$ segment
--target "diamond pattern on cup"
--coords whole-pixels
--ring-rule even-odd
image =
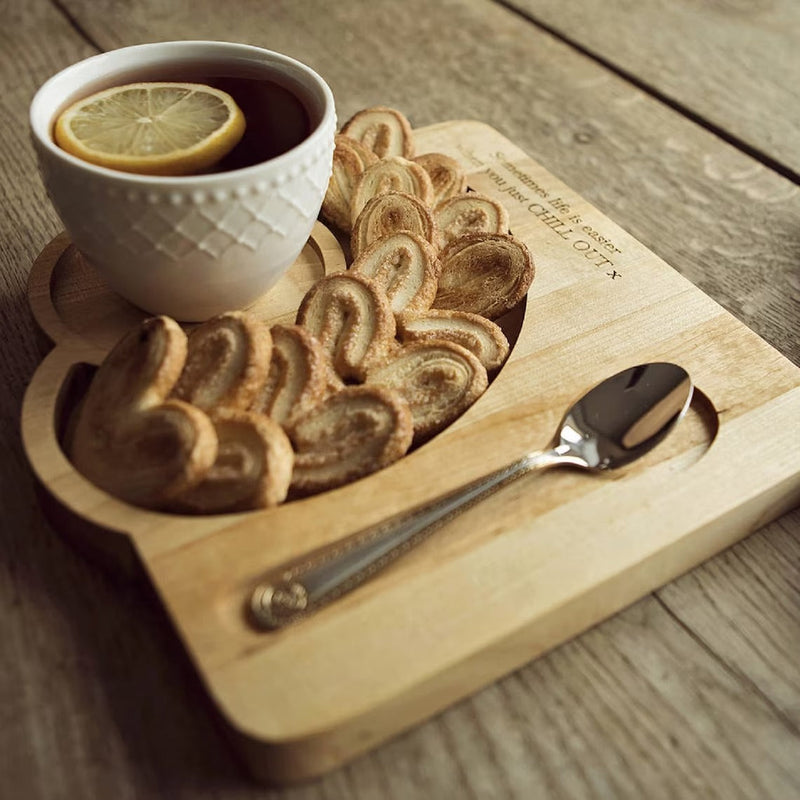
[[[241,233],[238,238],[238,242],[243,246],[253,251],[257,251],[264,237],[270,231],[265,231],[264,224],[253,218]]]
[[[153,251],[175,262],[198,250],[217,259],[231,247],[238,244],[254,252],[260,249],[268,237],[286,238],[299,226],[303,227],[315,216],[314,197],[325,190],[329,178],[325,159],[318,158],[308,172],[277,183],[258,182],[233,192],[224,191],[225,202],[218,202],[212,192],[172,192],[167,196],[152,192],[129,190],[126,204],[88,202],[87,192],[110,196],[118,192],[115,188],[79,185],[65,176],[75,200],[71,224],[90,238],[97,238],[98,231],[102,232],[102,238],[137,257]],[[90,213],[89,209],[103,207],[103,214]],[[305,187],[310,187],[317,191],[308,192]]]

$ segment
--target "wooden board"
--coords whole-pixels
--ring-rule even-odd
[[[787,440],[800,410],[800,370],[493,129],[477,122],[450,122],[416,131],[419,150],[439,150],[458,158],[470,172],[470,187],[499,197],[509,210],[512,229],[533,251],[537,271],[511,357],[484,396],[449,429],[393,466],[340,490],[263,512],[196,519],[132,509],[97,490],[75,473],[58,446],[54,421],[71,396],[63,387],[79,374],[73,364],[96,363],[113,340],[109,330],[136,317],[76,262],[62,239],[44,253],[31,274],[31,301],[35,316],[59,344],[40,366],[25,397],[22,420],[24,443],[34,470],[55,501],[83,524],[71,526],[88,546],[119,560],[132,551],[144,566],[211,697],[254,774],[268,781],[291,782],[323,772],[394,735],[608,616],[782,513],[800,498],[800,451]],[[606,477],[565,471],[520,480],[444,527],[437,535],[378,578],[307,621],[274,634],[252,628],[244,611],[250,592],[264,572],[293,557],[444,492],[549,441],[565,408],[586,389],[619,368],[661,358],[686,366],[699,389],[690,415],[669,439],[640,463]],[[316,248],[307,248],[289,279],[288,306],[322,268],[341,269],[341,252],[320,226]],[[282,286],[264,302],[286,315]]]

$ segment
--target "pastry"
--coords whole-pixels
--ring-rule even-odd
[[[440,254],[441,270],[436,297],[432,308],[463,311],[482,315],[490,319],[496,319],[516,305],[525,295],[534,277],[534,266],[532,258],[524,243],[508,234],[482,234],[478,233],[462,236],[452,241]]]
[[[155,317],[146,320],[126,335],[108,354],[96,372],[81,406],[68,453],[78,471],[100,488],[130,503],[150,508],[161,508],[176,494],[199,482],[217,456],[217,439],[212,423],[205,413],[181,401],[166,401],[183,367],[187,348],[185,335],[176,322],[166,317]]]
[[[505,208],[500,202],[476,192],[469,192],[452,197],[437,205],[434,211],[440,249],[445,247],[453,240],[469,233],[507,233],[509,226],[508,214]]]
[[[350,270],[351,274],[360,274],[369,277],[387,295],[392,311],[396,314],[406,311],[422,311],[429,308],[436,295],[439,271],[439,262],[434,249],[427,241],[412,233],[398,232],[381,238],[373,242],[352,264]]]
[[[403,314],[397,317],[398,336],[403,343],[441,339],[454,342],[464,347],[475,355],[487,371],[498,369],[505,360],[509,352],[509,343],[502,330],[497,324],[481,315],[458,311],[431,309],[419,314]]]
[[[294,456],[290,440],[278,423],[263,415],[234,409],[221,409],[211,415],[218,440],[218,451],[216,459],[200,482],[177,495],[173,504],[174,510],[197,513],[222,513],[270,507],[280,503],[287,497],[293,466]]]
[[[367,202],[375,196],[392,192],[401,192],[415,196],[425,205],[430,206],[434,195],[431,180],[425,169],[415,162],[399,156],[394,156],[381,159],[364,170],[355,185],[351,203],[351,219],[356,220]]]
[[[344,380],[362,381],[368,364],[386,354],[393,344],[396,330],[394,316],[387,296],[371,279],[357,273],[349,272],[332,274],[321,279],[306,293],[299,307],[296,322],[309,330],[321,343],[338,375]]]
[[[394,391],[378,386],[349,386],[330,396],[318,406],[295,423],[290,433],[296,456],[290,493],[297,496],[313,494],[343,485],[388,466],[405,454],[412,441],[413,431],[411,413],[406,402]]]
[[[113,416],[152,407],[164,401],[172,390],[184,366],[187,353],[187,338],[182,328],[171,318],[164,316],[147,318],[121,339],[106,356],[94,376],[90,390],[84,402],[84,410],[94,417]]]
[[[382,363],[370,369],[367,374],[366,385],[387,387],[398,391],[409,404],[413,421],[415,442],[425,440],[448,425],[465,411],[488,388],[487,372],[475,355],[459,345],[446,341],[413,342],[396,351]]]
[[[206,410],[223,406],[244,409],[249,406],[265,378],[271,354],[271,340],[268,328],[240,310],[222,314],[203,323],[194,329],[189,336],[186,362],[173,393],[174,398],[184,400],[201,409]]]
[[[319,341],[305,328],[299,325],[276,325],[271,328],[272,344],[272,354],[266,380],[250,406],[252,411],[266,414],[282,426],[288,426],[322,400],[331,390],[331,384],[342,385],[331,366],[326,352]]]
[[[413,132],[407,118],[400,112],[392,108],[377,106],[359,111],[344,124],[340,133],[357,140],[382,159],[393,156],[401,156],[408,159],[412,158],[414,154]]]
[[[366,167],[376,162],[378,157],[358,141],[347,136],[337,135],[335,139],[335,147],[333,156],[332,171],[321,209],[323,218],[342,231],[349,233],[352,227],[351,212],[351,203],[354,186]]]
[[[204,412],[182,401],[167,400],[161,404],[136,414],[118,416],[106,445],[94,451],[87,461],[85,450],[75,450],[75,466],[90,480],[113,495],[134,505],[161,510],[179,493],[197,484],[204,476],[216,458],[218,445],[213,425]]]
[[[458,161],[451,157],[441,153],[431,152],[416,157],[414,161],[422,166],[430,176],[434,191],[433,205],[435,206],[452,196],[459,195],[467,190],[467,176]]]
[[[375,196],[368,201],[359,214],[354,223],[350,241],[352,259],[356,259],[375,240],[389,234],[406,231],[416,234],[432,244],[437,241],[434,218],[430,209],[415,196],[402,192],[390,192]]]

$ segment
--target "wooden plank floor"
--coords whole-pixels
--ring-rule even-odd
[[[486,0],[327,3],[310,0],[274,3],[213,1],[9,0],[0,33],[0,129],[0,235],[1,332],[6,390],[0,393],[0,489],[3,541],[0,565],[0,709],[0,796],[38,800],[57,798],[303,798],[791,798],[800,796],[800,516],[796,510],[619,615],[363,758],[313,784],[280,791],[254,786],[244,774],[213,719],[161,611],[142,585],[123,583],[84,560],[57,536],[41,515],[16,427],[24,388],[45,350],[26,308],[25,281],[32,258],[61,227],[40,186],[27,132],[27,107],[36,88],[56,70],[100,50],[151,40],[210,38],[245,41],[288,53],[318,69],[332,85],[342,120],[364,105],[396,105],[418,126],[453,118],[478,118],[496,127],[798,364],[800,214],[797,80],[781,80],[781,69],[797,69],[789,37],[800,26],[800,8],[788,1],[762,4],[718,0],[699,22],[683,7],[662,3],[585,3],[579,16],[543,0],[518,0],[517,10]],[[796,431],[787,433],[787,446],[798,447]]]
[[[565,13],[564,4],[555,0],[510,0],[509,5],[519,10],[531,21],[550,30],[685,112],[779,171],[797,180],[800,175],[800,154],[796,145],[797,131],[800,126],[800,99],[796,90],[800,80],[800,62],[796,50],[800,35],[800,20],[793,0],[773,0],[769,3],[724,0],[708,3],[677,3],[666,0],[642,0],[633,4],[622,0],[581,4],[578,13]]]

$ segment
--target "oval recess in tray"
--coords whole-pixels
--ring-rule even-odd
[[[68,452],[77,409],[91,381],[95,366],[123,335],[150,315],[126,301],[114,292],[73,247],[63,233],[45,248],[33,266],[29,281],[29,293],[32,310],[39,325],[56,345],[88,345],[97,355],[73,366],[59,391],[55,424],[57,441]],[[338,240],[322,223],[317,222],[308,243],[288,273],[273,290],[247,311],[267,324],[293,323],[301,300],[309,288],[322,277],[346,269],[347,242]],[[524,297],[513,309],[496,320],[508,340],[510,354],[516,343],[524,320],[526,301]],[[489,387],[502,368],[489,373]],[[429,443],[431,438],[410,447],[409,452]]]

